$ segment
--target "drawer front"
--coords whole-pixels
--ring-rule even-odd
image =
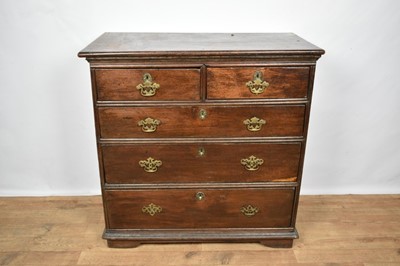
[[[102,138],[136,138],[179,137],[268,137],[303,136],[303,129],[305,106],[301,105],[289,106],[290,105],[261,106],[254,106],[239,106],[235,107],[213,106],[190,106],[168,107],[105,107],[99,108],[99,116],[101,135]]]
[[[103,161],[106,182],[124,184],[145,183],[149,184],[166,183],[211,182],[241,182],[288,181],[295,182],[297,178],[300,157],[301,143],[282,144],[270,143],[241,143],[221,144],[199,143],[197,144],[145,144],[107,145],[102,147]]]
[[[135,229],[186,228],[261,228],[290,227],[294,196],[294,188],[285,189],[203,189],[199,190],[189,189],[182,189],[127,191],[106,191],[105,195],[109,225],[111,229]]]
[[[102,69],[95,72],[98,100],[103,101],[146,101],[185,100],[200,100],[200,69]]]
[[[309,67],[268,67],[216,68],[210,67],[207,71],[207,98],[212,99],[222,99],[259,98],[269,98],[273,99],[288,98],[306,98],[309,79]]]

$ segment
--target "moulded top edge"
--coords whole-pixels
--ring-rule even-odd
[[[308,55],[319,56],[324,54],[324,50],[306,41],[293,33],[104,33],[85,48],[78,53],[78,57],[109,57],[132,56],[144,57],[149,56],[222,56],[246,55],[248,56],[273,55]]]

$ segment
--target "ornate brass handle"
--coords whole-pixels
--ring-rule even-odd
[[[246,170],[253,171],[258,170],[260,165],[262,165],[264,162],[264,160],[256,157],[253,155],[251,155],[251,156],[247,158],[241,159],[241,164],[244,165]]]
[[[151,202],[148,206],[144,206],[142,209],[143,214],[144,213],[147,213],[152,216],[153,216],[157,213],[163,212],[162,211],[162,207],[154,204],[152,203]]]
[[[269,83],[263,80],[263,75],[261,71],[256,71],[253,76],[253,80],[246,83],[246,86],[249,88],[250,92],[257,95],[263,93],[265,90],[269,85]]]
[[[151,173],[156,172],[161,165],[162,165],[162,161],[161,160],[157,160],[151,157],[150,157],[145,160],[141,160],[139,161],[139,165],[144,168],[145,171]]]
[[[157,130],[157,126],[161,124],[161,121],[149,117],[142,120],[140,120],[137,125],[141,127],[143,132],[149,133],[153,132]]]
[[[266,121],[262,119],[256,117],[252,117],[252,118],[244,120],[243,123],[247,126],[247,130],[254,132],[257,131],[261,130],[262,126],[262,125],[266,124]]]
[[[244,213],[242,214],[248,217],[252,217],[253,216],[259,212],[258,208],[251,205],[246,205],[248,206],[244,206],[241,208],[241,212]]]
[[[151,75],[149,73],[145,73],[143,76],[143,83],[137,85],[136,88],[141,91],[140,92],[142,96],[149,97],[153,96],[156,94],[156,90],[160,88],[160,85],[157,83],[153,83],[153,79]]]

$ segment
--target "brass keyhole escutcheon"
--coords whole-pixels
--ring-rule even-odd
[[[246,85],[250,91],[252,93],[256,95],[263,93],[265,90],[270,84],[267,82],[263,80],[263,75],[261,71],[256,71],[253,76],[253,80],[247,82]]]
[[[196,199],[199,201],[203,200],[205,198],[205,194],[202,192],[197,192],[196,195]]]
[[[201,157],[205,156],[206,151],[205,150],[203,147],[200,147],[198,150],[198,155]]]
[[[137,85],[136,87],[139,91],[140,90],[141,95],[145,97],[150,97],[155,95],[160,86],[158,83],[153,82],[153,79],[150,73],[144,73],[143,77],[143,81],[142,83]]]
[[[203,120],[206,118],[207,114],[206,110],[202,109],[200,109],[199,113],[199,117],[202,121]]]

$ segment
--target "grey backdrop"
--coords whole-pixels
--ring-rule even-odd
[[[38,0],[32,1],[1,0],[0,8],[0,195],[70,195],[100,194],[88,63],[76,57],[76,53],[104,31],[173,32],[293,32],[326,50],[326,54],[318,61],[304,173],[303,194],[350,193],[400,193],[400,27],[400,1],[377,0],[368,2],[351,0],[265,1],[204,0],[200,1],[99,1]]]

